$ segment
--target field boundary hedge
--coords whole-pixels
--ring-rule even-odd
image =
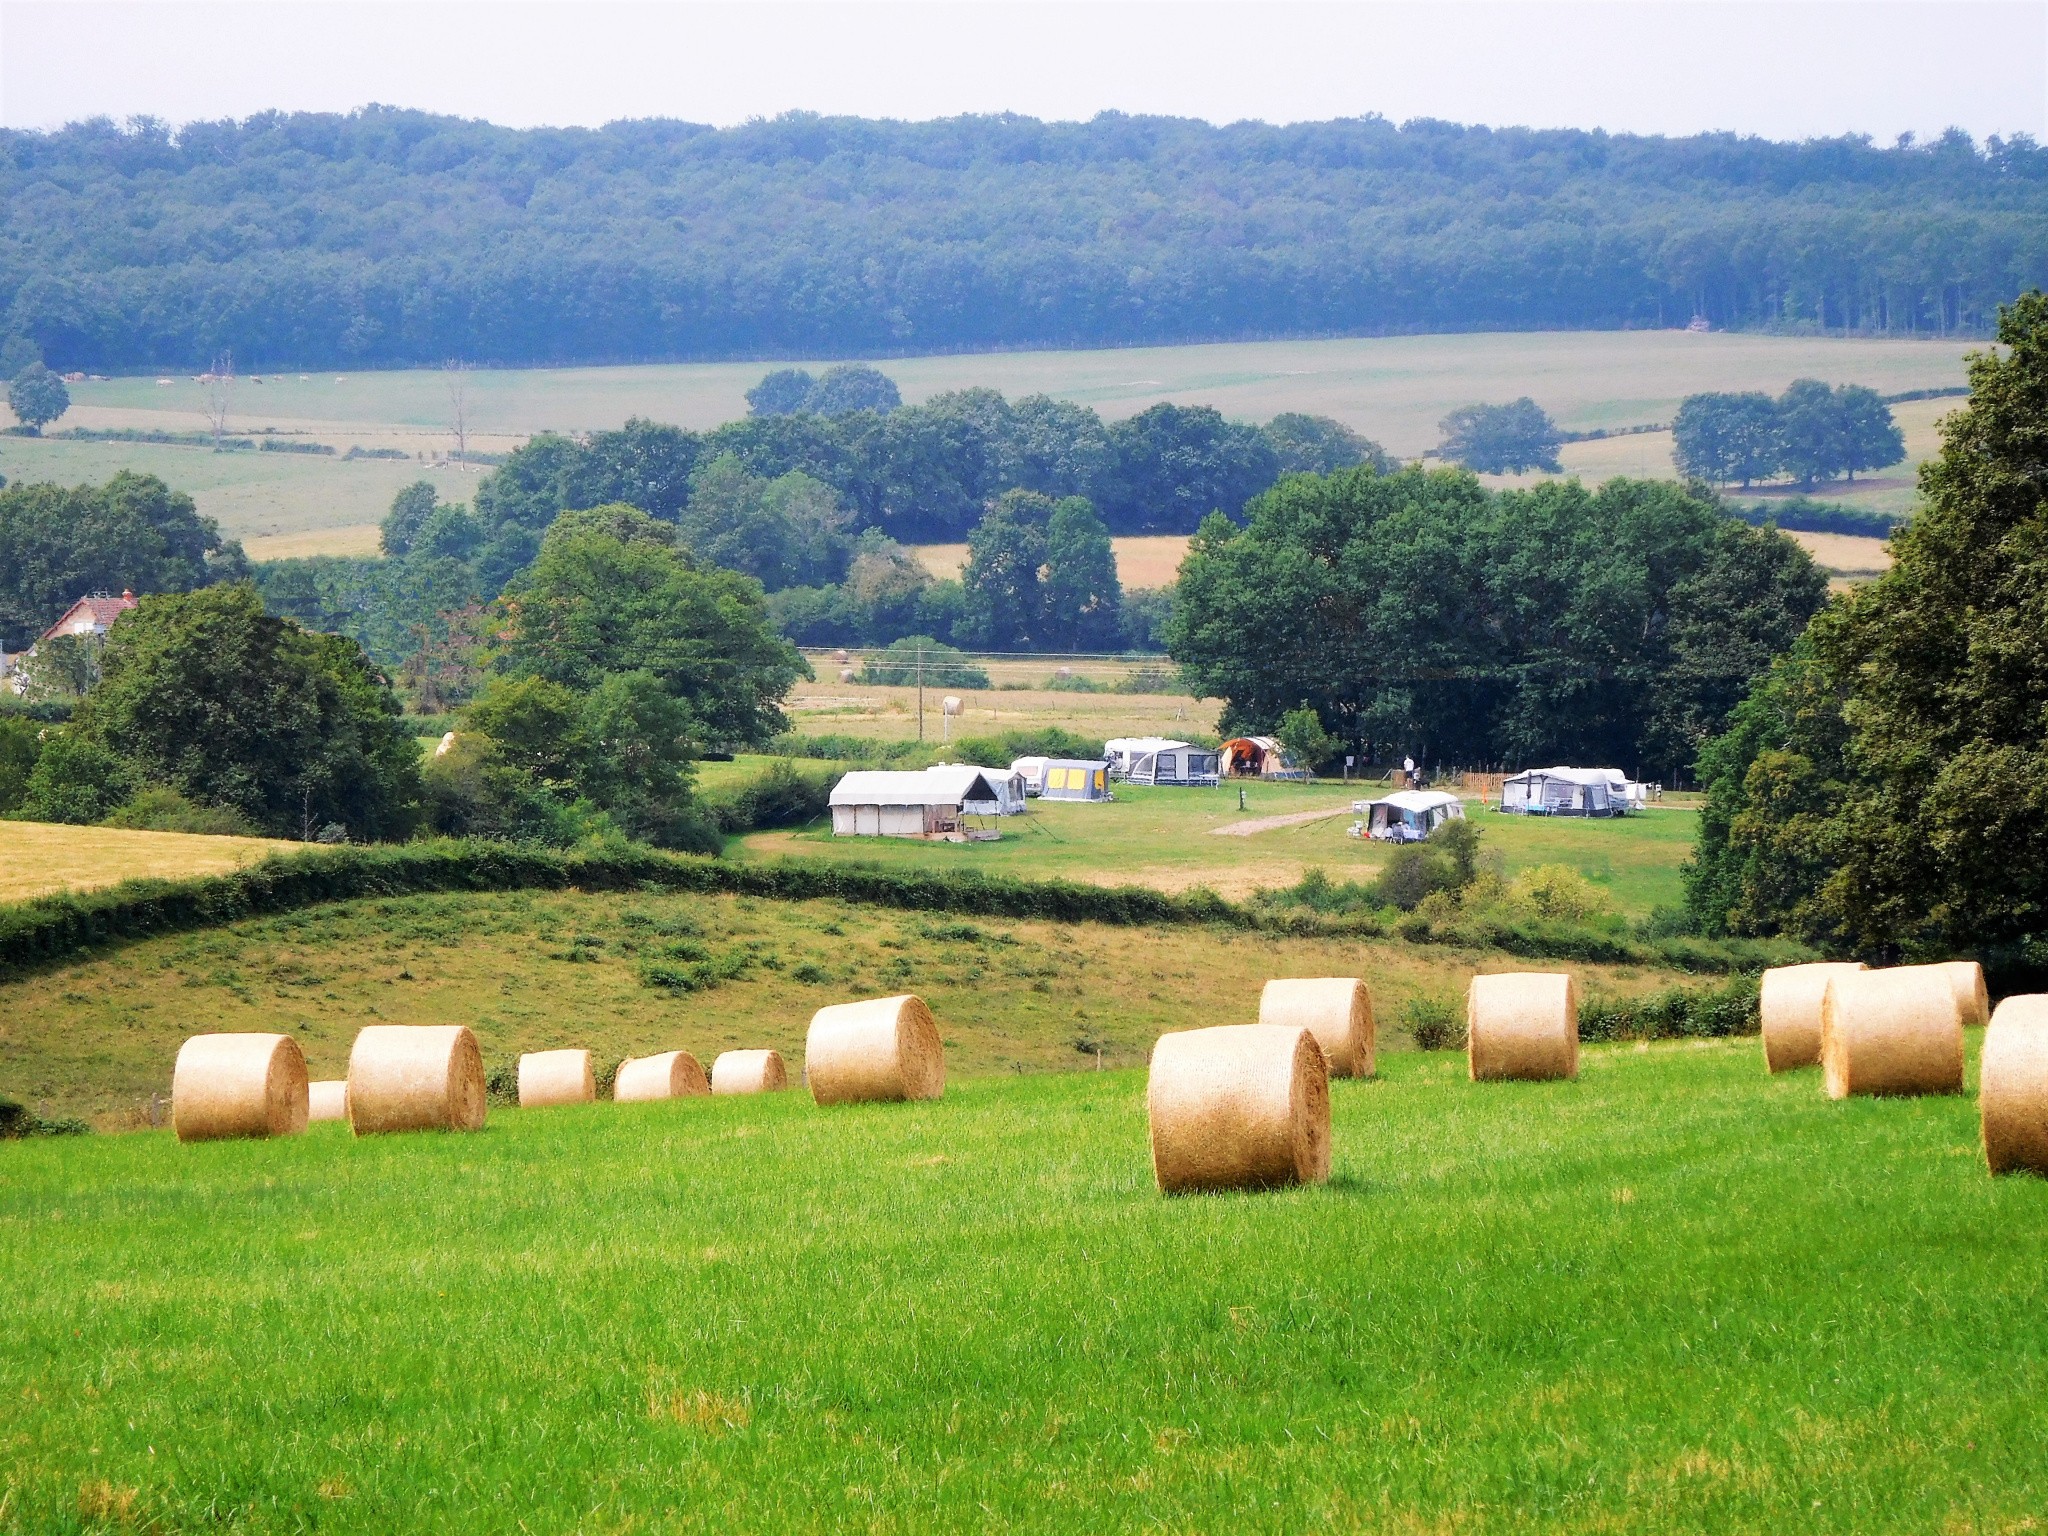
[[[905,872],[861,864],[792,860],[746,863],[626,845],[568,852],[480,841],[437,840],[394,847],[345,847],[277,855],[233,872],[184,880],[135,880],[102,890],[52,895],[0,907],[0,981],[103,945],[210,928],[335,901],[421,894],[524,890],[655,891],[742,895],[774,900],[837,899],[871,906],[1019,919],[1099,922],[1122,926],[1209,924],[1298,936],[1386,937],[1389,928],[1371,913],[1329,919],[1305,912],[1273,913],[1230,903],[1204,889],[1176,896],[1142,887],[1105,887],[1062,881],[1026,881],[967,872]],[[1645,940],[1552,924],[1462,923],[1434,929],[1403,920],[1390,936],[1417,942],[1495,949],[1530,958],[1657,964],[1693,972],[1726,974],[1759,969],[1784,958],[1764,946],[1735,941]]]

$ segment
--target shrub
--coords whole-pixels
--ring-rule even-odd
[[[1623,1002],[1592,997],[1581,1004],[1579,1029],[1582,1040],[1605,1041],[1629,1039],[1708,1038],[1750,1035],[1760,1033],[1759,977],[1743,974],[1716,989],[1674,987]]]
[[[47,734],[34,768],[28,773],[20,809],[27,819],[85,825],[99,822],[131,797],[135,787],[131,772],[113,752],[69,728]]]
[[[1534,867],[1519,874],[1508,888],[1509,900],[1526,908],[1539,918],[1579,922],[1608,912],[1612,909],[1607,896],[1571,867],[1559,864],[1546,864]]]
[[[1097,759],[1103,755],[1103,743],[1100,739],[1083,738],[1058,727],[1046,727],[1033,730],[1013,730],[990,737],[965,738],[953,744],[952,753],[958,761],[978,766],[1005,768],[1018,757],[1033,756]]]
[[[701,806],[721,833],[735,834],[753,830],[803,826],[828,813],[831,776],[801,773],[789,759],[778,759],[751,782],[704,798]]]
[[[0,1140],[50,1136],[89,1134],[92,1128],[84,1120],[72,1117],[46,1117],[9,1098],[0,1097]]]
[[[967,660],[964,652],[926,636],[911,636],[892,642],[883,651],[867,656],[858,681],[871,685],[915,685],[921,678],[926,687],[988,689],[990,681],[987,672]]]
[[[1462,1010],[1454,1000],[1437,997],[1420,997],[1409,1000],[1402,1010],[1401,1023],[1410,1033],[1417,1048],[1424,1051],[1456,1050],[1464,1048],[1466,1031]]]
[[[155,786],[141,790],[100,824],[116,828],[230,836],[255,836],[259,833],[246,819],[233,809],[196,804],[169,787]]]

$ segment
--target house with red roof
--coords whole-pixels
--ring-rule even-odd
[[[138,601],[132,591],[125,590],[119,597],[97,594],[77,599],[58,620],[42,633],[37,643],[64,636],[87,636],[102,640],[122,613],[136,608]],[[26,691],[21,665],[35,656],[37,646],[31,645],[28,651],[9,656],[0,650],[0,684],[19,694]]]

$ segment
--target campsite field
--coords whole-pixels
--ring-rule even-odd
[[[977,869],[1025,878],[1057,877],[1107,885],[1136,884],[1177,892],[1203,886],[1231,899],[1295,884],[1309,868],[1319,868],[1334,881],[1370,880],[1384,861],[1388,847],[1349,837],[1352,801],[1387,792],[1387,784],[1249,782],[1244,785],[1246,810],[1239,812],[1236,782],[1216,788],[1157,788],[1117,785],[1112,803],[1030,802],[1030,814],[994,822],[1003,835],[994,843],[954,844],[901,839],[834,837],[825,821],[804,829],[752,833],[728,846],[731,857],[803,856],[853,860],[894,868]],[[1683,901],[1678,869],[1690,854],[1697,821],[1692,797],[1673,795],[1662,805],[1624,819],[1535,818],[1495,814],[1474,800],[1467,807],[1482,830],[1482,849],[1496,852],[1508,877],[1540,864],[1565,864],[1587,877],[1621,915],[1634,918]],[[767,761],[745,758],[738,765],[721,765],[711,784],[743,777]],[[1311,821],[1259,825],[1317,811],[1329,813]],[[1248,824],[1259,826],[1246,836],[1219,831]]]
[[[827,1001],[917,991],[938,1014],[956,1073],[980,1075],[1142,1064],[1159,1032],[1197,1022],[1242,1022],[1254,1015],[1263,981],[1280,974],[1367,974],[1390,1047],[1405,1044],[1404,1010],[1416,998],[1456,1005],[1473,971],[1517,968],[1509,956],[1379,940],[1279,937],[1217,927],[1124,928],[1099,924],[973,919],[819,902],[532,892],[360,900],[125,945],[0,985],[0,1088],[43,1113],[85,1115],[109,1130],[149,1124],[152,1095],[168,1097],[175,1052],[187,1034],[210,1030],[289,1030],[301,1041],[314,1076],[343,1076],[356,1029],[367,1023],[469,1024],[491,1063],[534,1049],[587,1044],[606,1062],[662,1049],[690,1048],[706,1066],[727,1047],[773,1046],[799,1064],[809,1016]],[[1689,979],[1653,966],[1573,966],[1590,994],[1619,998]],[[689,992],[649,975],[655,969],[722,977]]]
[[[1458,405],[1531,395],[1570,430],[1668,421],[1684,394],[1719,389],[1780,390],[1796,376],[1863,383],[1887,393],[1960,384],[1969,342],[1637,331],[1516,333],[1277,341],[1112,350],[951,355],[883,360],[911,403],[948,390],[986,384],[1015,397],[1040,391],[1090,405],[1114,419],[1161,401],[1213,405],[1234,418],[1263,421],[1285,410],[1332,414],[1408,458],[1436,444],[1438,420]],[[0,473],[15,479],[100,480],[123,466],[159,473],[239,538],[333,532],[333,553],[352,552],[400,484],[426,471],[449,500],[465,499],[474,475],[405,461],[356,461],[283,453],[213,455],[209,449],[0,438]],[[472,451],[503,453],[535,431],[611,429],[634,415],[704,429],[745,414],[744,391],[775,363],[749,362],[542,370],[479,370],[467,375]],[[448,376],[431,370],[276,376],[238,384],[231,402],[231,432],[275,432],[289,440],[440,455],[450,449]],[[57,426],[204,431],[200,386],[185,375],[74,383],[72,409]],[[1598,478],[1669,464],[1669,447],[1645,436],[1567,448],[1566,468]],[[300,538],[295,553],[323,552]]]
[[[939,1103],[817,1110],[804,1095],[501,1112],[477,1135],[355,1139],[335,1124],[290,1141],[179,1146],[165,1133],[0,1145],[0,1275],[9,1321],[0,1355],[0,1531],[228,1530],[264,1532],[823,1530],[1673,1532],[2023,1532],[2048,1503],[2048,1180],[1985,1176],[1969,1097],[1828,1103],[1812,1071],[1768,1079],[1744,1042],[1588,1049],[1577,1084],[1471,1085],[1457,1056],[1390,1056],[1378,1081],[1334,1084],[1334,1179],[1282,1194],[1162,1199],[1151,1186],[1141,1071],[956,1082]]]
[[[93,889],[139,878],[177,878],[226,872],[298,845],[259,838],[194,835],[0,820],[0,902],[13,902],[56,891]]]

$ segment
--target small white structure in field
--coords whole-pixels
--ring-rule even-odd
[[[1001,815],[1004,797],[983,769],[958,768],[941,771],[856,771],[845,774],[829,795],[835,836],[883,836],[955,841],[992,840],[999,835],[995,830],[969,826],[968,817]],[[1016,798],[1023,800],[1020,778]]]
[[[1352,835],[1374,840],[1398,843],[1417,842],[1427,837],[1447,820],[1464,818],[1464,807],[1458,796],[1438,791],[1400,791],[1378,799],[1355,801],[1352,808],[1362,819],[1352,827]]]
[[[972,765],[937,764],[923,771],[949,789],[956,789],[973,800],[972,785],[977,778],[986,782],[995,795],[995,815],[1019,815],[1027,813],[1028,780],[1017,769],[983,768]]]
[[[1583,769],[1560,766],[1526,771],[1503,780],[1500,811],[1519,814],[1609,817],[1622,815],[1642,805],[1646,798],[1645,787],[1630,780],[1616,769]]]
[[[1112,778],[1136,784],[1214,786],[1220,782],[1218,752],[1181,741],[1156,737],[1112,739],[1104,744]]]

